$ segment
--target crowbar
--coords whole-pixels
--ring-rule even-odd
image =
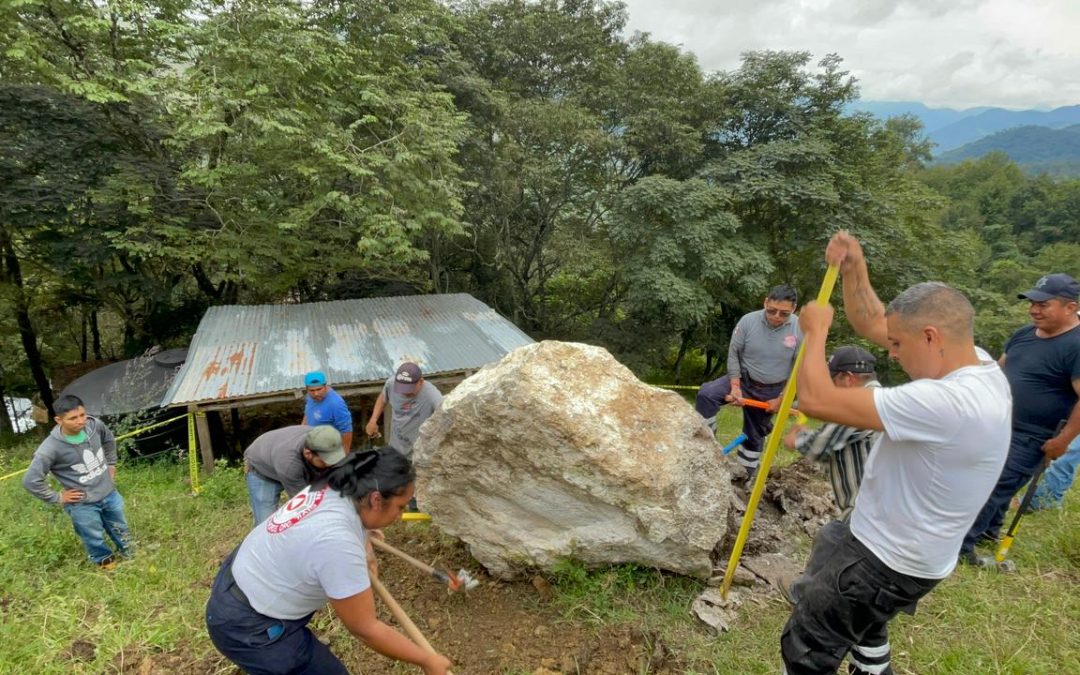
[[[728,561],[721,590],[722,599],[726,599],[759,502],[762,494],[773,459],[780,444],[784,431],[782,423],[773,427],[761,457],[752,492],[748,501],[737,538]],[[805,354],[805,340],[800,345],[793,366],[791,375],[786,384],[777,413],[778,419],[783,420],[790,414],[796,391],[796,376]],[[839,270],[837,266],[830,265],[827,269],[817,297],[818,304],[827,304],[834,289]]]
[[[383,603],[388,607],[395,618],[405,631],[409,638],[428,653],[437,653],[395,599],[377,578],[371,577],[370,582]],[[448,669],[448,675],[453,675]]]
[[[757,408],[768,411],[769,406],[767,402],[752,399],[742,398],[742,405]],[[788,412],[792,416],[796,418],[796,424],[805,425],[808,421],[808,417],[800,411],[792,407]]]

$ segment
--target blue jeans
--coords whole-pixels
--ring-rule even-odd
[[[1065,493],[1071,486],[1075,478],[1076,469],[1080,464],[1080,435],[1069,446],[1065,454],[1053,461],[1046,471],[1037,488],[1030,507],[1035,510],[1060,507]]]
[[[245,475],[249,498],[253,513],[255,525],[259,525],[277,510],[280,494],[285,490],[281,483],[267,479],[253,470],[249,470]]]
[[[312,615],[293,620],[283,620],[265,616],[252,608],[232,577],[231,568],[236,549],[223,562],[215,579],[205,613],[206,626],[211,639],[217,650],[249,675],[348,675],[348,671],[327,646],[321,643],[306,626]]]
[[[114,554],[113,549],[108,546],[105,540],[106,533],[116,546],[116,551],[126,557],[130,556],[133,548],[128,524],[124,512],[124,500],[118,491],[114,490],[100,501],[88,503],[80,502],[66,504],[62,507],[72,520],[75,531],[82,541],[91,563],[99,564],[111,558]]]
[[[1048,436],[1033,436],[1013,429],[1007,460],[1001,474],[988,499],[963,541],[960,552],[965,553],[972,551],[980,539],[996,539],[1012,498],[1024,484],[1028,482],[1045,456],[1041,448]]]

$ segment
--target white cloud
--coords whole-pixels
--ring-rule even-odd
[[[811,51],[815,61],[829,53],[838,53],[849,70],[858,77],[863,97],[872,100],[914,100],[930,105],[960,108],[987,105],[1015,108],[1043,108],[1080,104],[1080,1],[1071,0],[761,0],[757,2],[702,0],[625,0],[629,11],[629,29],[651,33],[655,39],[676,44],[696,54],[705,70],[730,70],[738,67],[740,53],[759,49]]]

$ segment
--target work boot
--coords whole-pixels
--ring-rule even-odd
[[[116,560],[114,556],[110,556],[95,564],[99,567],[99,569],[106,571],[111,571],[116,569],[117,565]]]
[[[986,569],[998,569],[998,564],[994,557],[989,555],[983,556],[978,555],[974,550],[964,552],[960,552],[958,560],[959,564]]]
[[[795,589],[795,585],[802,575],[796,575],[780,574],[774,580],[774,585],[787,603],[793,607],[798,603],[798,597]]]
[[[976,545],[988,545],[996,549],[996,548],[1000,543],[1000,537],[996,534],[988,532],[984,532],[979,535],[976,541]]]

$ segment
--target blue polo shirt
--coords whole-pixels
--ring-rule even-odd
[[[309,394],[306,398],[305,411],[306,421],[309,426],[330,425],[334,427],[343,434],[348,433],[353,430],[351,413],[342,397],[330,388],[327,394],[321,402],[314,401]]]

